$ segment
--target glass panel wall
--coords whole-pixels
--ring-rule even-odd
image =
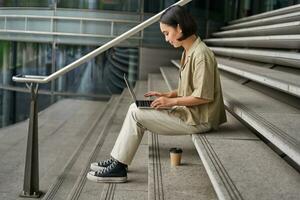
[[[136,12],[140,12],[140,4],[141,0],[58,0],[57,7],[60,8],[68,8],[81,9],[110,10],[115,11]]]
[[[130,81],[135,82],[137,78],[138,62],[138,52],[137,48],[126,48],[114,47],[106,52],[99,55],[88,62],[62,76],[55,81],[55,91],[60,92],[69,92],[79,94],[99,94],[110,95],[113,93],[120,93],[125,86],[122,78],[124,73],[131,77]],[[78,59],[97,48],[95,47],[68,45],[59,45],[56,51],[56,71]],[[112,85],[120,85],[119,89]]]
[[[260,13],[264,12],[278,9],[289,6],[294,5],[298,3],[300,3],[300,1],[290,0],[267,0],[257,1],[257,0],[253,2],[257,4],[258,4],[258,12]]]
[[[52,5],[52,1],[54,0],[0,0],[0,7],[48,7]]]
[[[24,84],[18,84],[12,81],[11,78],[13,75],[24,74],[40,75],[43,76],[51,74],[51,69],[52,63],[51,65],[52,54],[51,45],[49,44],[28,43],[22,42],[14,42],[0,41],[0,84],[4,86],[17,86],[24,87]],[[49,89],[49,84],[41,86],[44,89]]]
[[[38,75],[47,75],[51,74],[51,58],[52,52],[50,44],[27,43],[23,42],[0,41],[0,127],[6,126],[13,123],[26,119],[28,117],[30,98],[29,93],[26,93],[27,89],[25,83],[17,83],[12,81],[12,76],[19,74]],[[44,95],[39,95],[39,109],[43,109],[50,105],[50,96]],[[39,86],[43,90],[50,90],[50,84],[46,84]],[[14,90],[19,90],[23,92],[17,92]]]
[[[12,77],[17,74],[46,76],[64,67],[92,51],[97,47],[72,45],[59,45],[55,48],[55,52],[52,52],[52,45],[48,44],[21,42],[0,41],[0,127],[6,126],[13,123],[26,119],[28,117],[30,97],[25,83],[17,83],[12,81]],[[40,92],[39,99],[39,110],[43,109],[50,105],[63,96],[68,96],[92,99],[95,98],[105,100],[113,93],[121,93],[125,85],[122,77],[125,72],[132,83],[136,82],[138,71],[138,48],[115,47],[74,69],[57,79],[52,83],[42,84],[39,86]],[[56,61],[52,66],[52,60]]]
[[[46,7],[53,8],[56,2],[57,9],[58,8],[66,8],[78,9],[101,10],[123,11],[128,12],[140,12],[140,10],[141,0],[0,0],[0,8],[3,7]]]
[[[4,127],[14,123],[22,121],[28,118],[29,117],[30,93],[18,92],[4,89],[0,89],[0,127]],[[38,110],[42,110],[46,108],[50,105],[53,100],[50,95],[47,95],[39,94],[38,101]]]
[[[283,8],[289,6],[295,5],[300,3],[300,0],[225,0],[224,12],[225,14],[225,21],[228,21],[236,19],[253,15],[261,13],[278,9]]]
[[[300,0],[226,0],[228,3],[232,5],[231,9],[230,7],[224,8],[226,9],[230,9],[233,14],[233,16],[231,16],[231,20],[234,19],[245,17],[261,13],[278,9],[298,4],[300,3]]]
[[[104,91],[95,91],[94,85],[95,87],[99,82],[103,76],[103,64],[104,54],[102,54],[91,60],[87,63],[83,64],[75,69],[69,72],[56,80],[56,86],[55,90],[59,92],[85,93],[87,94],[100,93]],[[95,47],[82,46],[70,45],[58,45],[56,52],[56,71],[64,67],[85,55],[95,49]]]

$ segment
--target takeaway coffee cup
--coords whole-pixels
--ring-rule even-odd
[[[181,157],[182,153],[183,152],[181,148],[172,148],[169,150],[170,154],[170,158],[171,166],[176,166],[180,165],[181,161]]]

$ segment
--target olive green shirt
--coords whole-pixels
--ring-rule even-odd
[[[183,52],[181,61],[181,65],[177,93],[178,97],[183,96],[193,96],[211,101],[209,103],[192,106],[176,106],[170,113],[179,117],[189,125],[198,125],[204,123],[209,123],[213,129],[217,129],[220,124],[226,122],[226,117],[223,100],[219,74],[217,66],[217,62],[212,51],[198,38],[187,52]]]

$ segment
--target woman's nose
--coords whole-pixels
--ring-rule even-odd
[[[169,37],[165,36],[165,41],[168,42],[168,38]]]

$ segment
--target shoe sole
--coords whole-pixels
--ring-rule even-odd
[[[101,183],[123,183],[127,181],[127,177],[97,177],[92,175],[88,173],[87,175],[87,179],[94,182]]]

